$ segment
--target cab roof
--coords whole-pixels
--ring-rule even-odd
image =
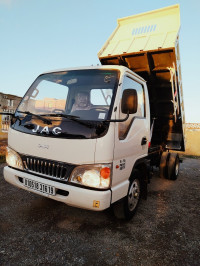
[[[70,71],[79,70],[102,69],[113,69],[120,70],[122,74],[123,73],[127,72],[130,73],[139,79],[145,82],[145,80],[140,76],[134,72],[132,71],[128,68],[124,66],[118,65],[99,65],[95,66],[86,66],[78,67],[66,68],[53,70],[47,71],[41,74],[48,74],[58,72]]]

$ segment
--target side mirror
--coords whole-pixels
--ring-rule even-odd
[[[137,112],[138,102],[137,95],[137,91],[134,89],[127,89],[123,91],[122,99],[121,103],[121,107],[122,113],[127,114],[127,113],[132,114],[136,113]]]

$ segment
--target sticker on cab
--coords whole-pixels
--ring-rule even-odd
[[[106,113],[99,113],[99,117],[97,118],[101,119],[105,119],[105,117]]]

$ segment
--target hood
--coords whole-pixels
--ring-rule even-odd
[[[8,145],[17,152],[21,154],[33,156],[41,158],[44,158],[57,161],[65,162],[71,164],[90,164],[94,163],[96,142],[96,139],[66,139],[58,138],[44,137],[36,135],[27,134],[10,128],[8,136]]]

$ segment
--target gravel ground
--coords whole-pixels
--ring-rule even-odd
[[[200,212],[199,208],[200,196],[200,159],[193,159],[185,158],[183,162],[178,180],[172,181],[160,179],[156,170],[149,186],[148,201],[142,200],[135,216],[130,222],[119,221],[113,217],[111,211],[97,212],[88,211],[70,207],[58,202],[16,188],[5,182],[2,176],[3,164],[0,164],[0,265],[196,265],[200,266]]]

